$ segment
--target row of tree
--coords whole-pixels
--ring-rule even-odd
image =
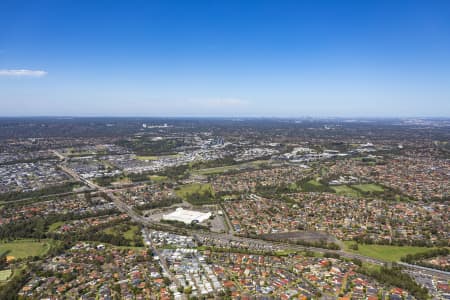
[[[35,216],[29,219],[19,220],[0,226],[0,240],[12,240],[20,238],[31,238],[40,239],[48,237],[47,231],[50,225],[54,223],[62,221],[75,220],[85,218],[107,215],[119,212],[112,208],[111,210],[105,210],[95,213],[89,213],[81,214],[69,213],[61,215],[57,215]]]
[[[407,274],[402,272],[402,270],[399,266],[394,264],[392,268],[384,267],[377,269],[359,268],[359,272],[369,276],[384,284],[401,288],[410,292],[415,298],[420,300],[424,300],[428,299],[428,291],[425,287],[421,287],[416,281]]]
[[[440,248],[436,249],[433,249],[426,252],[424,252],[413,254],[409,254],[401,258],[401,261],[406,263],[419,265],[422,266],[441,270],[445,271],[450,272],[450,266],[441,266],[429,263],[424,261],[424,260],[440,256],[446,256],[450,255],[450,250],[447,248]]]
[[[450,241],[444,239],[433,241],[429,239],[416,240],[412,239],[400,239],[396,238],[389,240],[385,239],[375,240],[367,236],[362,235],[353,238],[354,241],[360,244],[375,244],[384,245],[407,246],[430,247],[436,246],[439,247],[446,247],[450,246]]]
[[[136,209],[141,210],[147,210],[164,207],[167,207],[177,203],[181,203],[182,201],[180,198],[176,197],[169,197],[159,201],[153,201],[136,207]]]
[[[34,191],[23,192],[21,191],[17,191],[5,193],[0,194],[0,200],[5,202],[28,198],[35,198],[53,194],[60,194],[65,193],[72,192],[73,188],[80,184],[76,182],[68,182],[62,185],[52,186],[41,189]]]
[[[316,241],[296,240],[295,241],[286,239],[282,239],[274,238],[268,235],[260,236],[247,235],[249,236],[247,237],[258,239],[262,239],[272,241],[279,241],[281,240],[290,243],[307,247],[312,247],[325,249],[334,250],[340,250],[340,246],[335,243],[326,241],[325,239],[321,239]]]
[[[215,197],[210,189],[205,189],[203,190],[196,191],[189,193],[187,193],[185,197],[186,197],[186,201],[194,205],[198,205],[209,204],[216,202]]]

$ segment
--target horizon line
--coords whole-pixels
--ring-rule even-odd
[[[416,116],[412,115],[408,116],[362,116],[364,115],[356,116],[310,116],[306,115],[302,116],[271,116],[267,115],[253,116],[228,116],[206,115],[201,115],[197,116],[193,115],[150,115],[146,116],[132,115],[4,115],[0,115],[0,119],[15,118],[86,118],[133,118],[137,119],[142,118],[152,118],[175,119],[180,119],[184,118],[189,119],[257,119],[450,119],[450,116]]]

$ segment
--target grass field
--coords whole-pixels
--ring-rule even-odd
[[[303,182],[300,187],[303,192],[329,192],[331,189],[327,186],[324,185],[318,181],[313,179],[306,182]]]
[[[381,186],[376,184],[371,183],[373,184],[360,184],[352,185],[352,187],[353,187],[360,190],[364,192],[374,192],[372,193],[383,192],[384,190],[385,189]]]
[[[238,164],[219,167],[201,169],[197,170],[193,170],[192,173],[202,175],[212,175],[219,174],[234,170],[238,170],[248,168],[260,168],[262,164],[266,164],[270,161],[266,160],[259,160],[255,161]]]
[[[126,246],[120,246],[110,245],[113,247],[118,249],[129,250],[135,250],[137,251],[144,250],[148,249],[146,247],[142,247]]]
[[[246,163],[240,164],[241,167],[255,167],[260,168],[270,163],[270,160],[257,160],[255,161],[248,162]]]
[[[380,193],[384,191],[384,189],[382,186],[375,184],[356,184],[350,186],[346,185],[330,186],[336,193],[340,195],[344,195],[352,197],[359,197],[363,196],[363,193]]]
[[[119,185],[124,184],[128,184],[132,183],[131,179],[129,177],[125,176],[122,176],[118,178],[112,182],[112,184]]]
[[[129,240],[133,240],[135,236],[135,235],[139,235],[139,231],[140,231],[138,226],[134,225],[129,229],[129,230],[124,232],[123,236],[127,239]]]
[[[202,175],[212,175],[224,173],[231,170],[235,170],[239,168],[238,167],[234,165],[232,166],[227,166],[211,168],[195,170],[196,171],[192,171],[192,173]]]
[[[294,255],[298,253],[298,251],[294,250],[279,250],[274,253],[279,256],[283,256]]]
[[[16,258],[24,258],[32,256],[40,256],[45,254],[51,247],[52,240],[43,240],[40,242],[29,240],[16,240],[16,241],[4,243],[0,243],[0,253],[7,251],[9,251],[8,256],[12,256]]]
[[[211,204],[216,202],[215,195],[214,191],[211,184],[203,184],[196,183],[192,184],[182,185],[179,189],[176,189],[176,195],[182,199],[194,205],[198,205]]]
[[[395,262],[400,260],[400,258],[409,254],[414,254],[428,251],[433,248],[422,247],[408,246],[400,246],[378,245],[374,245],[358,244],[358,249],[357,251],[349,249],[350,244],[351,245],[356,243],[352,241],[344,241],[345,251],[357,253],[362,255],[374,258],[391,262]]]
[[[331,187],[336,193],[340,195],[344,195],[352,197],[356,197],[360,196],[360,193],[354,189],[346,185],[340,185],[336,186],[331,186]]]
[[[169,178],[166,176],[155,175],[151,175],[150,174],[149,179],[156,182],[159,182],[167,180]]]
[[[289,189],[293,191],[298,191],[299,189],[298,185],[294,182],[293,183],[289,183],[288,186]]]
[[[214,196],[214,192],[212,188],[211,184],[203,184],[195,183],[193,184],[189,184],[181,186],[179,190],[176,191],[177,196],[182,198],[185,199],[191,194],[195,193],[199,193],[210,192]]]
[[[136,236],[140,237],[141,236],[140,232],[139,227],[135,225],[131,225],[129,230],[124,231],[124,227],[120,224],[115,226],[114,226],[103,229],[103,233],[104,232],[111,235],[118,236],[122,236],[126,239],[131,242],[131,245],[134,245],[134,241]]]
[[[50,225],[48,231],[49,232],[53,232],[59,228],[60,226],[64,224],[64,222],[60,221],[58,222],[56,222]]]
[[[11,275],[12,271],[9,269],[5,270],[1,270],[0,273],[0,281],[6,281]]]
[[[319,182],[315,180],[311,180],[306,183],[317,187],[319,187],[323,185]]]

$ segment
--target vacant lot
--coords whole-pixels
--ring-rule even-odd
[[[348,245],[349,246],[356,243],[349,241],[345,241],[344,244],[347,251],[361,254],[362,255],[382,260],[393,262],[400,261],[400,258],[409,254],[414,254],[428,251],[433,248],[422,247],[408,246],[400,246],[378,245],[374,245],[358,244],[358,249],[357,251],[349,249]]]
[[[12,256],[15,258],[24,258],[32,256],[40,256],[45,254],[51,248],[52,240],[44,240],[40,242],[29,240],[19,240],[5,243],[0,243],[0,253],[4,252],[9,251],[8,256]]]

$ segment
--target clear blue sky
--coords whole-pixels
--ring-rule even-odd
[[[280,116],[287,117],[310,116],[450,116],[450,1],[262,1],[169,1],[63,1],[1,1],[0,6],[0,116],[46,115],[99,116]]]

